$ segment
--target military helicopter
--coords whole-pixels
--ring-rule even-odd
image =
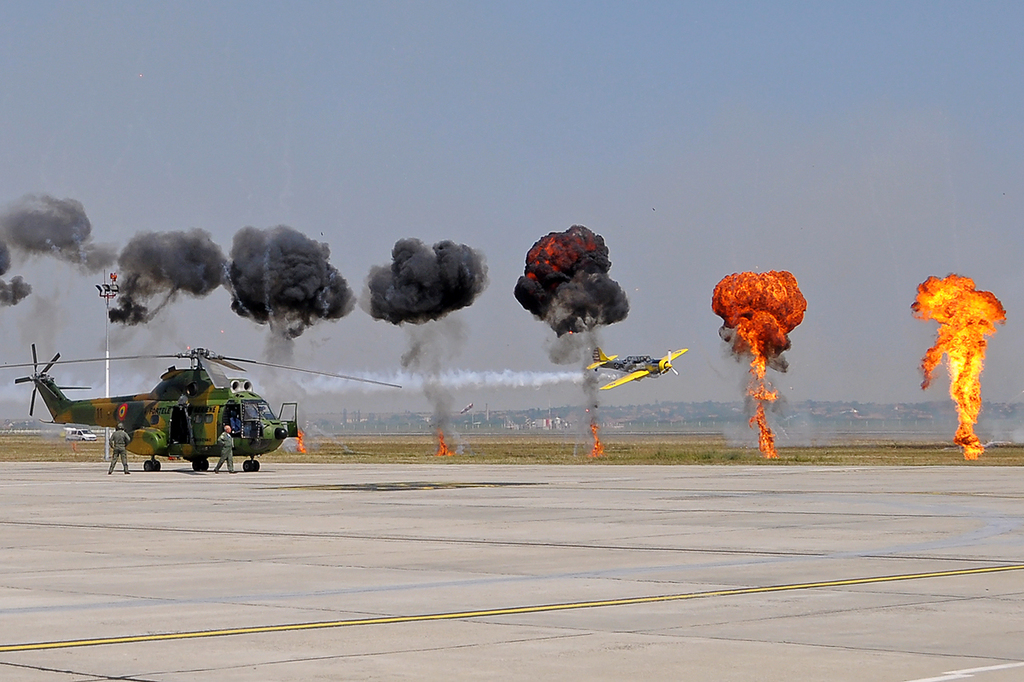
[[[173,365],[164,372],[155,388],[148,393],[115,397],[71,400],[62,391],[85,387],[60,387],[48,373],[61,357],[59,352],[40,370],[35,344],[32,344],[33,363],[4,365],[0,368],[33,367],[33,375],[15,379],[16,384],[32,382],[34,386],[28,414],[33,415],[37,392],[41,396],[55,423],[70,423],[109,427],[122,423],[132,437],[127,450],[150,458],[143,463],[145,471],[159,471],[162,465],[157,456],[189,460],[194,471],[200,472],[209,470],[209,458],[220,456],[216,440],[226,424],[232,426],[235,455],[249,458],[243,461],[243,471],[260,471],[260,462],[255,457],[278,449],[286,438],[298,436],[297,402],[285,402],[276,416],[265,399],[254,392],[251,381],[244,378],[228,378],[224,369],[245,372],[238,362],[278,368],[399,388],[396,384],[220,355],[202,347],[171,355],[145,355],[108,358],[112,360],[147,359],[189,359],[190,367],[183,369]],[[106,358],[65,361],[61,364],[95,362]]]

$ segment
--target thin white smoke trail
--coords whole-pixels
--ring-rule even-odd
[[[408,390],[421,391],[427,385],[437,386],[449,389],[482,388],[538,388],[561,384],[580,384],[583,380],[583,373],[578,371],[550,372],[522,371],[483,371],[456,370],[425,374],[404,371],[389,373],[352,373],[354,377],[397,384]],[[319,376],[303,382],[304,389],[312,393],[332,393],[392,391],[396,389],[377,385]]]

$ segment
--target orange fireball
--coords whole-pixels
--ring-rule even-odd
[[[922,389],[927,389],[932,380],[934,371],[945,353],[950,379],[950,394],[957,407],[959,423],[954,442],[962,447],[965,459],[974,460],[985,450],[973,430],[981,408],[980,379],[987,343],[985,336],[996,333],[995,323],[1005,323],[1006,314],[1001,302],[990,292],[976,290],[973,279],[950,273],[945,279],[930,277],[918,287],[918,294],[911,308],[915,317],[922,320],[933,319],[939,323],[936,343],[927,351],[921,362],[923,376]]]
[[[779,394],[764,380],[768,365],[785,372],[788,366],[780,355],[790,348],[789,333],[802,322],[806,307],[806,302],[793,275],[786,271],[770,271],[765,273],[735,273],[722,279],[715,288],[712,300],[712,310],[724,320],[719,334],[731,347],[732,352],[739,357],[750,356],[751,379],[747,389],[748,395],[757,402],[756,412],[750,420],[751,429],[756,425],[759,430],[759,449],[766,458],[777,458],[777,452],[774,445],[774,436],[767,422],[764,405],[775,401]]]

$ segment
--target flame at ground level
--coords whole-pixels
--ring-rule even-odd
[[[302,430],[298,430],[296,438],[296,448],[297,452],[302,453],[307,453],[307,449],[305,445],[304,438],[304,434]]]
[[[604,447],[600,440],[598,435],[599,427],[596,420],[592,420],[590,427],[594,442],[592,450],[588,457],[594,458],[604,456]]]
[[[446,444],[443,431],[439,429],[437,430],[438,446],[436,456],[452,456],[455,454]]]

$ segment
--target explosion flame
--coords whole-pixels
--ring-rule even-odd
[[[307,451],[304,438],[304,433],[301,429],[297,431],[296,444],[296,448],[297,452],[305,454]]]
[[[987,342],[984,336],[996,333],[995,323],[1005,323],[1006,314],[1001,302],[990,292],[976,290],[973,279],[952,274],[943,279],[930,277],[918,287],[918,294],[911,308],[915,317],[922,320],[933,319],[939,323],[936,343],[927,351],[921,362],[923,376],[922,389],[927,389],[933,379],[933,373],[945,353],[950,377],[950,395],[956,404],[959,421],[954,442],[962,447],[965,459],[974,461],[985,449],[973,430],[981,408],[980,378]]]
[[[802,322],[807,303],[800,291],[795,277],[787,271],[770,271],[765,273],[735,273],[722,279],[715,288],[712,300],[712,310],[724,319],[719,334],[731,347],[732,352],[738,357],[750,356],[750,381],[747,388],[748,395],[757,402],[756,412],[750,420],[751,429],[756,425],[759,430],[759,449],[766,458],[777,458],[774,435],[767,423],[764,405],[776,401],[779,395],[764,378],[768,366],[784,373],[789,368],[781,354],[790,348],[789,333]]]
[[[592,330],[598,326],[611,324],[625,319],[629,311],[628,299],[619,284],[607,276],[611,266],[608,249],[603,238],[582,225],[574,225],[564,232],[550,233],[536,242],[527,254],[525,271],[515,286],[514,295],[524,308],[549,324],[558,336]]]

